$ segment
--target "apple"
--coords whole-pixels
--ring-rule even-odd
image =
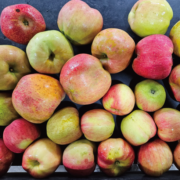
[[[137,105],[139,109],[149,112],[153,112],[163,107],[164,104],[166,99],[166,92],[163,86],[159,83],[153,80],[147,79],[146,80],[139,82],[135,87],[134,94],[135,92],[136,105]]]
[[[176,65],[178,66],[175,66],[171,72],[170,76],[169,77],[169,84],[174,96],[176,100],[176,101],[180,102],[180,65]]]
[[[139,41],[136,47],[137,58],[134,59],[132,66],[133,70],[139,75],[145,78],[158,80],[166,78],[170,74],[173,63],[172,57],[173,49],[173,44],[169,37],[168,37],[164,35],[159,34],[155,35],[151,35],[147,37],[146,37]]]
[[[55,172],[55,171],[60,164],[61,163],[62,155],[61,149],[59,145],[56,144],[47,138],[42,138],[44,139],[39,139],[39,140],[31,144],[25,151],[22,158],[22,165],[23,169],[29,173],[29,174],[35,178],[44,178]]]
[[[141,170],[146,174],[150,176],[160,176],[167,171],[168,171],[171,166],[173,162],[173,156],[170,148],[167,143],[159,139],[155,139],[154,141],[150,142],[147,143],[141,146],[138,153],[138,164]]]
[[[5,145],[2,138],[1,140],[0,138],[0,176],[2,176],[7,173],[7,172],[13,161],[14,157],[14,153],[9,150]]]
[[[175,148],[173,152],[173,158],[175,166],[180,170],[180,143],[179,141]]]
[[[154,120],[158,128],[158,135],[160,139],[167,142],[171,142],[175,141],[180,140],[180,112],[178,110],[170,108],[162,108],[154,113],[153,118],[154,116]]]
[[[105,70],[104,70],[100,61],[95,57],[91,55],[87,54],[78,54],[66,62],[61,71],[60,76],[60,82],[64,90],[69,97],[71,101],[72,101],[78,104],[84,105],[91,104],[97,101],[103,97],[111,86],[111,77],[109,73]]]
[[[135,104],[135,97],[133,92],[127,85],[123,84],[116,84],[111,87],[105,95],[102,100],[103,105],[105,109],[113,114],[118,115],[120,116],[129,114],[133,109]]]
[[[131,30],[136,34],[141,37],[150,36],[148,35],[157,34],[165,34],[170,24],[170,20],[172,19],[173,15],[173,11],[171,7],[167,1],[165,0],[140,0],[136,2],[132,8],[128,16],[128,20]]]
[[[58,80],[54,78],[47,75],[39,74],[36,73],[34,74],[27,75],[21,78],[13,92],[12,97],[12,102],[15,109],[23,118],[30,122],[35,123],[41,123],[49,119],[52,115],[57,107],[63,99],[64,99],[65,95],[64,91]]]
[[[20,117],[19,116],[19,115],[14,108],[12,102],[12,93],[8,92],[0,92],[0,126],[5,126],[9,125],[12,121]]]
[[[135,43],[133,39],[124,31],[120,29],[114,28],[109,28],[103,30],[97,34],[92,43],[91,50],[92,55],[98,58],[101,62],[103,66],[108,72],[113,74],[116,73],[123,71],[129,64],[135,48]]]
[[[9,149],[13,152],[16,153],[21,153],[34,141],[38,138],[40,137],[40,131],[38,127],[36,125],[29,122],[22,118],[15,120],[4,129],[3,135],[3,139],[6,146]]]
[[[121,175],[127,171],[131,166],[134,161],[135,157],[135,154],[133,148],[130,146],[131,145],[121,138],[111,138],[104,141],[99,144],[98,149],[97,162],[100,168],[106,175],[111,176],[117,176]]]
[[[17,43],[23,44],[27,44],[32,37],[37,33],[45,30],[46,29],[46,25],[43,17],[41,13],[36,9],[32,6],[27,4],[16,4],[14,5],[8,6],[6,7],[2,10],[0,20],[1,30],[4,35],[11,40]]]
[[[180,33],[179,35],[180,27],[180,21],[178,21],[172,28],[170,32],[169,36],[173,43],[174,47],[174,54],[175,54],[180,57]]]
[[[0,90],[13,90],[20,79],[20,78],[27,74],[28,74],[31,72],[31,68],[25,52],[18,48],[14,46],[8,45],[0,45]]]
[[[78,45],[82,45],[89,44],[94,38],[101,30],[103,26],[103,18],[101,14],[98,10],[91,8],[88,4],[83,1],[79,0],[71,0],[64,5],[60,11],[58,16],[57,23],[60,30],[73,44]]]
[[[65,63],[69,59],[74,56],[73,49],[71,45],[61,32],[54,30],[48,30],[50,31],[41,32],[36,34],[29,42],[26,49],[27,54],[30,63],[33,68],[40,73],[50,74],[54,74],[59,73],[62,67]]]
[[[84,135],[87,139],[91,141],[98,142],[108,139],[113,133],[115,126],[113,115],[107,111],[103,109],[92,109],[94,110],[90,110],[83,114],[83,115],[81,118],[81,128]]]
[[[82,132],[80,126],[79,114],[77,109],[73,107],[67,107],[58,111],[48,120],[46,128],[47,130],[47,135],[51,140],[57,144],[63,145],[71,143],[78,139],[82,136]]]
[[[147,112],[140,110],[134,110],[134,111],[125,117],[123,119],[120,126],[122,133],[126,140],[131,144],[135,146],[138,146],[143,144],[147,142],[148,140],[156,135],[156,127],[155,123],[153,119]]]
[[[87,176],[93,173],[95,168],[95,159],[94,154],[96,150],[95,144],[85,139],[81,139],[70,144],[66,147],[63,153],[63,159],[62,157],[64,167],[68,172],[69,173],[74,176],[78,176],[80,177]]]

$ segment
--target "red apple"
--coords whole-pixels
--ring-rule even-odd
[[[32,37],[37,33],[45,30],[46,29],[46,25],[43,17],[41,13],[36,9],[30,5],[26,4],[15,4],[17,5],[12,5],[5,8],[3,10],[1,13],[0,21],[1,29],[2,33],[8,38],[13,41],[22,44],[27,44]]]
[[[180,170],[180,143],[179,141],[175,148],[173,154],[174,163],[179,170]]]
[[[9,150],[5,145],[2,139],[0,139],[0,176],[3,176],[8,170],[14,158],[14,153]]]
[[[111,176],[117,176],[121,175],[127,171],[131,166],[134,161],[135,157],[135,154],[133,149],[130,145],[129,143],[128,143],[124,140],[120,138],[110,138],[100,143],[99,147],[98,148],[98,153],[97,162],[100,168],[106,175]]]
[[[137,58],[133,61],[132,67],[135,72],[136,73],[141,76],[145,78],[154,79],[163,79],[167,77],[170,74],[173,63],[172,57],[173,49],[173,44],[170,38],[164,35],[156,34],[158,35],[151,35],[142,39],[143,40],[139,41],[136,47]]]
[[[141,170],[146,174],[152,176],[161,176],[164,172],[168,171],[171,166],[173,162],[173,156],[170,147],[163,141],[159,139],[157,139],[155,140],[147,143],[141,146],[139,151],[138,154],[138,164]]]
[[[111,85],[111,77],[109,73],[105,70],[104,70],[100,61],[95,57],[88,54],[78,54],[66,62],[61,71],[60,76],[60,82],[62,85],[64,90],[72,101],[78,104],[84,105],[89,104],[91,104],[97,101],[104,96],[106,92],[107,92]]]
[[[21,153],[34,141],[38,138],[40,137],[40,131],[36,125],[29,122],[24,119],[20,118],[22,119],[17,119],[15,120],[5,128],[3,134],[3,138],[4,142],[8,149],[15,153]]]

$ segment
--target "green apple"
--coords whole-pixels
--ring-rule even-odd
[[[149,112],[151,112],[155,111],[159,109],[164,105],[166,98],[166,93],[164,87],[159,83],[153,80],[151,80],[147,79],[147,80],[142,81],[138,83],[135,87],[135,95],[136,103],[139,109]]]
[[[140,0],[136,2],[132,8],[128,16],[128,21],[133,32],[137,34],[138,36],[143,37],[154,34],[165,34],[170,24],[170,20],[171,20],[173,16],[173,12],[171,7],[167,1],[165,0]]]
[[[41,73],[49,74],[53,74],[60,73],[60,71],[62,67],[65,63],[67,61],[72,57],[74,56],[73,49],[70,43],[69,42],[61,32],[54,30],[48,30],[50,31],[41,32],[36,34],[30,41],[27,46],[26,50],[29,61],[32,67],[37,71]]]

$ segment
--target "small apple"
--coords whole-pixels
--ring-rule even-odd
[[[13,5],[5,7],[1,13],[0,21],[1,29],[2,33],[8,38],[13,41],[17,43],[23,44],[27,44],[32,37],[37,33],[45,30],[46,29],[46,25],[43,17],[41,13],[36,9],[30,5],[26,4],[17,4]]]
[[[12,121],[20,117],[19,116],[19,115],[14,108],[12,102],[12,94],[8,92],[0,92],[0,126],[5,126],[9,125]]]
[[[73,50],[71,45],[61,32],[54,30],[48,30],[50,31],[41,32],[36,34],[29,42],[26,49],[27,55],[29,59],[29,61],[32,67],[37,71],[41,73],[48,74],[53,74],[60,73],[60,71],[62,67],[65,63],[67,61],[72,57],[74,56]]]
[[[23,118],[30,122],[35,123],[41,123],[49,119],[52,115],[57,107],[63,99],[64,99],[65,95],[64,91],[58,80],[54,78],[47,75],[39,74],[36,73],[34,74],[27,75],[21,78],[13,92],[12,97],[12,102],[15,109]]]
[[[48,120],[46,128],[47,130],[47,135],[51,140],[57,144],[63,145],[71,143],[78,139],[82,136],[82,132],[80,126],[79,114],[77,110],[73,107],[67,107],[58,111]]]
[[[163,107],[164,104],[166,99],[166,93],[164,87],[159,83],[153,80],[148,79],[143,81],[142,81],[137,84],[134,91],[135,95],[136,103],[139,109],[149,112],[153,112]]]
[[[9,149],[13,152],[16,153],[21,153],[34,141],[38,138],[40,137],[40,131],[38,127],[36,125],[29,122],[22,118],[21,119],[17,119],[15,120],[4,129],[3,135],[3,139],[6,146]]]
[[[135,154],[133,149],[130,145],[129,143],[128,143],[124,140],[120,138],[110,138],[100,143],[100,144],[98,147],[98,149],[97,162],[100,168],[106,175],[111,176],[117,176],[121,175],[127,171],[131,166],[134,161],[135,157]]]
[[[62,153],[59,145],[56,144],[47,138],[42,138],[44,139],[40,139],[30,145],[25,151],[22,158],[22,165],[23,169],[29,173],[29,174],[35,178],[44,178],[48,176],[54,172],[60,164],[61,162],[62,157]]]
[[[175,148],[173,154],[173,158],[175,166],[180,170],[180,143],[179,141]]]
[[[18,48],[14,46],[8,45],[0,45],[0,90],[13,90],[20,79],[20,78],[27,74],[28,74],[31,72],[31,68],[25,52]]]
[[[173,15],[173,11],[171,7],[167,1],[165,0],[140,0],[136,2],[132,8],[128,16],[128,21],[131,28],[133,32],[137,34],[138,36],[143,37],[148,36],[154,34],[165,34],[170,24],[170,20],[172,19]]]
[[[81,128],[84,135],[87,139],[91,141],[98,142],[108,139],[113,133],[115,126],[113,115],[107,111],[103,109],[92,109],[94,110],[90,110],[83,114],[83,115],[81,118]]]
[[[123,84],[116,84],[111,87],[105,95],[102,100],[103,105],[105,109],[113,114],[121,116],[124,115],[128,114],[133,110],[135,103],[135,97],[133,92],[127,85]]]
[[[9,150],[5,145],[2,139],[0,139],[0,176],[2,176],[7,173],[8,170],[11,165],[14,158],[14,153]]]
[[[150,176],[160,176],[167,171],[168,171],[171,166],[173,162],[173,156],[170,148],[167,143],[159,139],[155,139],[154,141],[150,142],[147,143],[141,146],[138,153],[138,164],[141,170],[146,174]]]
[[[120,127],[121,130],[123,135],[127,141],[131,144],[135,146],[138,146],[143,144],[147,142],[148,140],[156,135],[156,127],[155,123],[153,119],[147,112],[140,110],[135,110],[127,116],[123,118]]]
[[[134,59],[132,66],[133,70],[139,75],[145,78],[158,80],[166,78],[170,74],[173,63],[172,57],[173,49],[173,44],[170,38],[164,35],[158,34],[156,35],[151,35],[147,37],[146,37],[139,41],[136,47],[136,50],[137,58]]]
[[[93,173],[95,168],[95,159],[94,154],[96,150],[95,144],[85,139],[81,139],[72,143],[67,146],[63,153],[63,164],[65,168],[71,175],[80,177],[87,176]]]
[[[162,108],[154,113],[154,120],[158,128],[158,135],[160,139],[167,142],[171,142],[175,141],[180,140],[180,112],[178,110],[170,108]]]
[[[135,48],[135,43],[133,39],[124,31],[120,29],[114,28],[108,28],[110,29],[105,29],[98,33],[94,39],[91,48],[92,55],[98,58],[101,62],[103,66],[108,72],[113,74],[116,73],[123,71],[129,64]]]
[[[58,16],[57,23],[60,30],[73,44],[78,45],[84,45],[90,43],[94,38],[101,30],[103,26],[103,18],[101,14],[98,10],[92,8],[87,4],[83,1],[79,0],[71,0],[64,5],[60,11]]]
[[[100,61],[95,57],[88,54],[78,54],[66,62],[61,71],[60,76],[60,82],[64,90],[71,100],[72,101],[78,104],[84,105],[91,104],[97,101],[103,97],[111,86],[111,77],[109,73],[105,70],[104,70]]]

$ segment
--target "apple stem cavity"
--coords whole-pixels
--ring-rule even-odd
[[[32,160],[31,163],[32,166],[34,167],[39,165],[40,163],[36,160]]]
[[[55,56],[55,54],[51,52],[50,57],[49,55],[49,60],[53,61]]]
[[[155,91],[153,90],[150,91],[152,92],[150,93],[155,94]]]
[[[15,70],[13,68],[9,68],[9,71],[12,72]]]
[[[115,165],[119,165],[120,163],[117,159],[115,162]]]
[[[26,20],[24,20],[23,23],[26,27],[27,26],[29,25],[29,22]]]
[[[16,9],[16,13],[17,11],[19,14],[20,10],[21,9]]]

